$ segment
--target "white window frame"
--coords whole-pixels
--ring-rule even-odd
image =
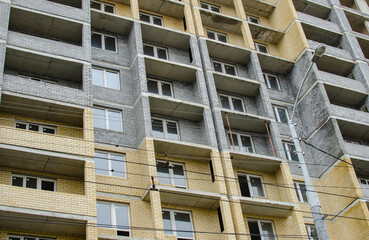
[[[179,124],[177,121],[164,119],[162,118],[153,117],[150,119],[154,119],[157,120],[162,121],[163,127],[164,140],[165,139],[173,140],[174,139],[169,139],[168,136],[167,122],[171,122],[176,124],[177,133],[178,137],[178,141],[180,141],[181,137],[180,139]]]
[[[296,150],[297,152],[296,147],[294,144],[295,143],[289,142],[283,142],[283,144],[284,150],[287,156],[287,160],[295,162],[300,162],[298,161],[292,160],[291,152],[290,151],[288,145],[291,145],[295,147],[295,152]],[[297,154],[297,153],[296,151],[296,156]]]
[[[254,43],[256,50],[257,51],[261,53],[268,54],[269,54],[269,50],[267,45],[265,44],[254,42]],[[261,46],[266,48],[267,52],[265,53],[261,51],[260,52],[260,48]]]
[[[111,70],[99,67],[94,67],[93,65],[92,69],[99,70],[103,71],[103,84],[102,88],[103,87],[111,89],[120,90],[120,76],[119,71]],[[118,78],[118,88],[111,88],[107,87],[107,80],[106,73],[108,72],[117,74]],[[97,86],[99,85],[95,85],[93,86]]]
[[[102,159],[107,161],[108,168],[107,170],[108,174],[107,175],[103,174],[98,174],[96,175],[108,176],[122,178],[127,179],[127,175],[126,160],[126,155],[121,153],[109,152],[97,150],[96,149],[95,153],[107,154],[107,159]],[[123,177],[113,176],[112,173],[112,166],[111,162],[115,160],[112,160],[111,155],[122,156],[124,160],[121,163],[123,164],[125,171],[125,172],[121,173],[125,175]],[[95,155],[94,158],[96,158]]]
[[[106,108],[95,106],[93,106],[93,110],[94,109],[104,110],[104,116],[105,128],[101,128],[101,129],[105,129],[113,131],[123,132],[123,124],[122,111],[118,110],[117,110]],[[119,111],[120,117],[121,130],[114,130],[109,128],[109,111],[118,113]],[[101,127],[97,127],[95,128],[99,128]]]
[[[157,83],[158,95],[164,96],[165,97],[169,97],[169,96],[163,95],[162,91],[162,87],[161,83],[164,83],[170,85],[171,95],[170,97],[173,97],[174,98],[173,86],[172,83],[165,81],[160,80],[151,78],[147,78],[147,81],[155,81]],[[150,93],[152,92],[147,91]],[[151,93],[154,94],[156,93]]]
[[[154,56],[144,54],[147,56],[156,58],[162,60],[169,60],[169,58],[168,49],[163,47],[159,47],[155,45],[145,43],[144,42],[143,47],[146,46],[154,47],[153,48]],[[158,55],[157,51],[158,49],[165,50],[166,55],[166,59],[159,58]]]
[[[254,16],[247,15],[246,18],[247,16],[247,21],[251,23],[258,24],[260,24],[259,18]],[[253,22],[254,21],[256,22]]]
[[[169,163],[168,167],[169,171],[169,176],[170,184],[178,188],[182,188],[187,189],[187,180],[186,175],[185,164],[176,162],[160,160],[155,161],[157,162],[164,163]],[[175,184],[175,177],[173,171],[173,165],[182,166],[184,174],[185,184],[185,186],[180,186]],[[158,183],[160,184],[159,180],[158,178]]]
[[[305,224],[306,229],[309,240],[310,240],[318,239],[318,236],[315,237],[317,238],[315,238],[311,236],[312,234],[312,227],[315,228],[315,233],[316,231],[317,233],[316,228],[314,224]]]
[[[92,31],[91,33],[91,37],[93,33],[94,34],[100,35],[101,39],[101,40],[102,47],[100,48],[96,48],[98,47],[91,46],[92,48],[99,49],[111,52],[115,52],[116,53],[118,52],[117,43],[117,39],[116,37],[111,35],[98,32]],[[115,47],[115,51],[107,50],[105,48],[105,38],[104,38],[105,36],[109,37],[114,38]]]
[[[276,75],[267,73],[263,73],[264,79],[266,83],[268,89],[281,91],[281,89],[278,77]],[[275,77],[276,79],[277,84],[278,88],[279,89],[275,89],[271,87],[270,81],[268,77],[270,76],[271,77]]]
[[[171,230],[173,234],[166,234],[165,232],[165,235],[173,236],[177,236],[176,225],[174,214],[177,213],[182,213],[189,214],[190,218],[191,230],[191,232],[193,236],[192,238],[185,238],[181,237],[181,239],[195,240],[193,239],[195,239],[193,227],[192,214],[191,212],[187,211],[178,210],[170,209],[163,208],[161,212],[166,211],[170,213],[170,219],[172,228]]]
[[[213,33],[215,35],[215,39],[211,39],[217,41],[224,43],[229,43],[227,34],[223,33],[208,29],[206,29],[207,35],[208,37],[208,32]],[[225,36],[226,40],[226,42],[220,41],[218,35],[222,35]],[[207,37],[210,39],[212,38]]]
[[[48,134],[57,135],[57,128],[54,126],[46,125],[32,122],[20,121],[16,120],[15,123],[15,128],[29,131],[34,132],[39,132],[44,133],[43,131],[44,128],[51,129],[55,130],[54,131],[54,133],[46,133],[44,134]],[[29,125],[36,125],[40,128],[39,129],[38,131],[29,130]],[[17,128],[16,125],[19,124],[24,124],[26,125],[26,129],[21,128]]]
[[[200,1],[200,6],[203,10],[204,9],[217,13],[221,13],[221,7],[217,5],[211,4],[206,2]],[[214,8],[218,9],[218,11],[215,11],[211,9]],[[204,7],[205,6],[207,7]]]
[[[118,205],[123,206],[127,206],[128,210],[127,211],[128,224],[127,229],[120,228],[112,228],[114,229],[118,231],[122,231],[121,230],[129,232],[129,237],[133,236],[132,235],[131,228],[130,213],[130,209],[129,204],[123,203],[119,203],[100,201],[96,201],[96,204],[106,204],[110,205],[110,215],[111,219],[110,219],[112,227],[113,226],[117,226],[117,221],[115,207]],[[97,226],[103,228],[105,227]],[[111,227],[107,227],[111,229],[112,229]]]
[[[41,82],[51,84],[56,85],[58,81],[57,80],[53,80],[45,79],[37,77],[27,76],[25,75],[19,74],[16,76],[21,77],[27,79],[28,79]]]
[[[263,181],[263,177],[260,175],[249,174],[241,172],[237,172],[237,176],[242,175],[242,176],[246,176],[247,180],[248,188],[249,186],[250,197],[256,197],[267,198],[267,196]],[[257,178],[259,178],[261,181],[261,185],[263,192],[264,196],[262,196],[254,195],[251,190],[252,189],[250,177]],[[240,192],[241,194],[241,189]]]
[[[24,240],[24,238],[34,238],[36,240],[41,240],[39,239],[46,240],[56,240],[56,238],[43,237],[37,236],[21,235],[10,234],[8,235],[7,236],[7,240],[10,240],[10,238],[19,238],[20,240]]]
[[[254,152],[250,152],[248,151],[245,153],[255,153],[255,147],[254,149],[253,139],[251,135],[245,134],[234,132],[232,130],[232,134],[235,134],[237,136],[237,140],[239,144],[242,143],[241,138],[241,136],[248,137],[250,138],[251,146],[251,147],[253,151]],[[230,149],[233,150],[233,146],[231,141],[228,136],[229,141]],[[227,133],[228,134],[230,135],[230,133],[228,130]],[[237,146],[240,147],[245,147],[243,146]],[[242,152],[246,152],[244,151],[239,151]]]
[[[223,94],[219,94],[219,97],[220,103],[222,107],[223,108],[221,101],[220,97],[224,97],[228,98],[228,102],[230,106],[230,107],[229,111],[230,110],[238,112],[245,112],[245,107],[244,102],[242,98],[236,97],[229,95]],[[239,111],[234,109],[233,103],[232,99],[235,99],[240,100],[242,105],[243,111]],[[224,109],[228,109],[226,108],[224,108]]]
[[[114,4],[102,2],[96,1],[91,0],[91,2],[97,3],[100,4],[100,11],[110,14],[114,14],[116,13],[115,9],[115,5]],[[105,5],[113,7],[113,13],[107,12],[105,12]],[[92,8],[92,9],[97,10],[99,9]]]
[[[232,76],[238,76],[237,67],[235,65],[222,62],[214,60],[212,60],[213,66],[214,71],[217,72],[214,67],[214,63],[217,63],[221,65],[222,71],[221,73],[226,74]],[[226,73],[226,71],[225,66],[229,66],[234,68],[235,70],[235,75],[230,74]]]
[[[261,232],[262,228],[261,223],[265,222],[266,223],[271,223],[273,232],[274,239],[276,240],[277,238],[275,230],[273,221],[260,219],[251,218],[246,220],[248,221],[246,222],[257,222],[258,226],[261,239],[261,240],[265,240],[266,239]],[[267,239],[269,239],[268,237]]]
[[[289,119],[288,109],[285,107],[274,105],[272,105],[273,110],[276,118],[276,121],[279,123],[288,124],[290,117]],[[285,123],[281,122],[281,119],[279,114],[278,109],[283,109],[285,111],[287,119],[287,123]]]
[[[40,177],[37,177],[28,175],[14,174],[11,175],[12,179],[12,183],[13,181],[13,177],[18,177],[23,178],[23,181],[22,188],[27,188],[26,185],[26,179],[27,177],[32,178],[36,178],[37,180],[37,184],[36,189],[39,190],[48,191],[50,190],[45,190],[41,189],[41,185],[42,181],[54,182],[54,188],[53,192],[56,192],[56,185],[57,181],[53,179],[44,178]],[[16,186],[12,184],[12,186],[18,187],[20,186]],[[28,188],[31,189],[35,189],[33,188]]]
[[[144,15],[148,16],[149,18],[149,22],[144,21],[140,19],[140,21],[147,23],[149,23],[156,26],[161,26],[165,25],[163,23],[163,18],[160,16],[155,15],[144,12],[141,12],[140,10],[139,14],[139,18],[141,14]],[[160,19],[161,21],[161,25],[154,24],[154,17]]]
[[[306,189],[306,187],[305,183],[301,182],[298,182],[294,181],[294,186],[297,194],[298,200],[298,201],[304,203],[308,203],[308,201],[304,201],[303,195],[302,192],[300,185],[304,185],[305,187]]]
[[[359,182],[359,184],[365,185],[369,185],[369,179],[362,178],[358,178]],[[366,183],[363,183],[364,182]]]

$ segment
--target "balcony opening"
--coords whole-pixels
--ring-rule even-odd
[[[365,24],[366,18],[362,16],[349,12],[345,11],[345,14],[353,31],[359,33],[367,35],[369,35],[368,29],[367,28]]]
[[[369,127],[368,125],[360,124],[343,120],[337,119],[337,121],[342,137],[346,143],[353,144],[353,146],[364,146],[366,150],[369,146]],[[360,152],[356,152],[356,154],[360,154]],[[360,151],[360,148],[356,150]]]
[[[54,2],[60,4],[61,4],[77,8],[82,8],[82,0],[49,0],[47,1]]]
[[[57,59],[45,56],[37,55],[32,53],[11,49],[7,49],[6,53],[4,74],[7,74],[23,78],[32,81],[41,83],[54,84],[71,88],[82,89],[82,71],[83,65],[79,63],[68,62],[64,60]]]
[[[326,84],[324,86],[329,99],[331,104],[344,107],[361,111],[365,111],[363,107],[365,105],[365,101],[367,97],[367,94],[361,92],[357,92],[344,88],[342,88]]]
[[[353,72],[353,68],[355,64],[353,62],[347,61],[330,56],[325,55],[319,59],[316,64],[318,69],[321,71],[327,72],[336,75],[341,76],[346,78],[355,79]]]
[[[308,40],[314,41],[319,43],[323,43],[333,47],[340,48],[341,48],[341,39],[342,35],[337,33],[326,30],[310,25],[303,23],[302,24],[302,25],[305,35]]]
[[[352,9],[358,10],[360,11],[357,6],[354,0],[340,0],[341,5],[345,6]]]
[[[363,53],[365,57],[365,58],[369,59],[369,41],[367,39],[363,38],[357,37],[358,42]]]
[[[313,2],[304,1],[300,0],[293,0],[293,3],[295,7],[296,11],[304,13],[321,19],[328,20],[329,20],[330,10],[330,8],[328,7],[324,7],[321,5],[316,4]]]
[[[79,46],[82,46],[82,26],[84,25],[58,18],[22,10],[15,8],[11,9],[9,24],[9,30],[12,31],[17,32],[48,39],[67,43]]]

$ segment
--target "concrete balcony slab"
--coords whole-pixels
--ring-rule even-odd
[[[155,186],[160,195],[162,203],[178,205],[185,206],[201,208],[212,209],[217,209],[219,206],[219,202],[223,196],[220,194],[207,192],[192,190],[185,189],[166,186],[157,185]],[[148,189],[141,198],[146,201],[150,201],[150,196],[149,191],[156,191]]]
[[[182,19],[184,16],[184,8],[185,4],[179,1],[173,0],[138,0],[139,8],[145,10],[158,13],[169,16]]]
[[[91,27],[97,29],[103,30],[125,36],[129,33],[133,25],[133,21],[127,18],[114,14],[107,13],[103,12],[93,9],[91,9]]]
[[[244,10],[249,13],[265,17],[269,17],[275,8],[275,5],[271,4],[261,0],[242,0],[243,6],[244,6]]]
[[[279,158],[276,157],[259,154],[243,152],[231,150],[226,150],[229,151],[232,158],[232,164],[234,168],[246,169],[247,170],[264,172],[269,173],[274,173],[278,171],[283,160]]]
[[[253,39],[256,40],[273,44],[277,44],[283,36],[284,34],[284,32],[271,28],[258,24],[257,24],[250,22],[249,23],[249,28],[250,28]]]
[[[251,51],[248,50],[244,48],[239,47],[229,44],[217,41],[210,39],[206,39],[207,46],[209,54],[212,58],[224,59],[224,60],[241,64],[246,64],[249,62],[250,58]]]
[[[263,70],[272,72],[284,75],[288,73],[292,68],[294,66],[294,62],[290,61],[286,59],[268,54],[258,52],[258,55],[259,61]]]
[[[215,84],[217,89],[220,90],[237,94],[254,97],[259,93],[260,82],[255,80],[248,79],[230,75],[212,71],[214,78]]]
[[[177,156],[181,156],[182,157],[186,155],[190,155],[192,157],[190,158],[199,157],[198,161],[199,160],[202,160],[207,161],[211,160],[210,155],[212,150],[215,150],[209,146],[198,144],[178,141],[174,140],[159,138],[154,138],[154,147],[156,155],[160,155],[164,156],[166,154],[173,157]]]
[[[222,30],[220,31],[228,32],[240,35],[242,34],[241,29],[242,20],[237,18],[232,17],[230,16],[204,9],[200,8],[200,14],[202,23],[204,26],[212,28]]]

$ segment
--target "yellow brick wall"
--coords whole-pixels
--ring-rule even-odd
[[[52,151],[67,153],[72,154],[93,156],[93,147],[92,114],[90,110],[85,110],[84,119],[85,119],[84,124],[85,131],[77,127],[65,124],[37,119],[21,117],[23,116],[0,113],[0,142],[2,143],[20,146],[35,148]],[[56,125],[63,125],[61,126],[57,126],[57,133],[56,135],[15,128],[15,119],[43,124]]]
[[[132,17],[132,15],[130,6],[120,3],[119,3],[115,1],[106,0],[102,1],[108,3],[115,5],[115,14],[125,17],[133,18]]]
[[[54,234],[38,232],[13,229],[1,228],[0,226],[0,240],[7,240],[7,236],[10,235],[11,235],[32,236],[50,238],[54,238],[58,240],[82,240],[86,239],[85,236],[78,235],[76,234],[72,235],[62,234]]]

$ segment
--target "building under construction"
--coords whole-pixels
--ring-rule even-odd
[[[0,0],[0,240],[114,240],[185,239],[208,240],[260,240],[319,239],[308,201],[306,187],[301,169],[306,166],[321,205],[322,217],[331,240],[369,240],[369,97],[369,8],[366,0],[105,0]],[[299,87],[304,80],[293,121],[296,127],[306,164],[301,166],[288,124]],[[314,50],[323,43],[325,54],[313,63]]]

